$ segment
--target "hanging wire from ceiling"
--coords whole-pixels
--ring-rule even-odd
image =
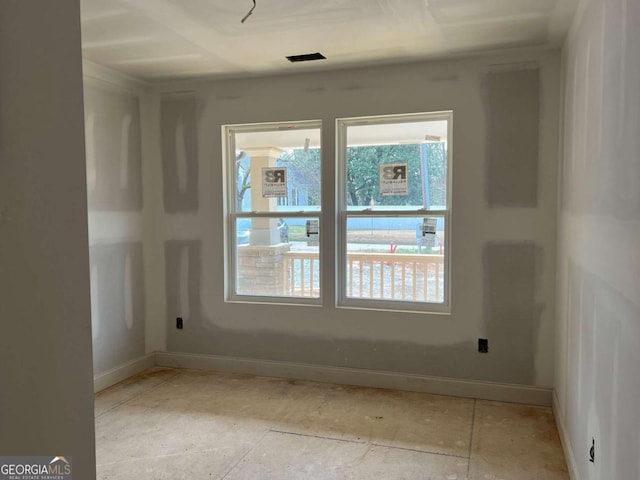
[[[242,18],[241,22],[243,25],[248,18],[253,12],[256,7],[256,0],[253,0],[253,6],[246,15]]]

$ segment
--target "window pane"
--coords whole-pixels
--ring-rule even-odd
[[[319,211],[321,199],[320,166],[321,159],[320,138],[320,128],[299,129],[292,127],[276,130],[253,132],[237,132],[235,136],[236,158],[235,162],[236,196],[236,211],[244,212],[255,211],[261,212],[270,211]]]
[[[348,126],[346,160],[347,164],[346,195],[348,210],[354,210],[379,207],[387,209],[422,208],[433,210],[446,210],[447,160],[447,120],[432,120],[426,121]]]
[[[417,217],[372,217],[347,217],[347,245],[346,296],[350,298],[359,298],[419,302],[444,303],[445,255],[445,218],[441,216]]]
[[[303,297],[318,298],[320,293],[319,246],[319,217],[271,218],[252,218],[236,218],[236,295],[288,297]]]

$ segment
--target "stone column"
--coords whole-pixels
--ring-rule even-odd
[[[275,167],[277,163],[277,159],[281,156],[284,150],[277,147],[262,147],[260,148],[248,148],[243,150],[249,155],[251,162],[251,180],[252,184],[251,193],[251,207],[253,211],[277,211],[277,198],[264,198],[262,195],[262,168],[269,167]],[[250,245],[275,245],[281,243],[279,231],[277,227],[277,219],[253,219],[250,240]]]
[[[276,296],[289,295],[286,283],[286,270],[285,255],[290,249],[289,244],[282,243],[271,246],[260,246],[246,245],[238,247],[238,280],[237,285],[238,293],[242,295],[257,295]]]
[[[276,296],[288,295],[286,283],[286,267],[284,255],[291,249],[288,243],[281,243],[280,232],[278,228],[278,220],[274,218],[253,218],[249,245],[237,247],[238,261],[238,294]],[[251,210],[261,212],[277,211],[277,198],[263,198],[262,193],[262,168],[269,167],[275,167],[278,159],[285,150],[275,147],[264,147],[260,148],[247,148],[243,149],[249,156],[251,160]]]

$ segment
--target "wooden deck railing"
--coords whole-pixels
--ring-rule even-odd
[[[285,283],[285,296],[318,297],[320,288],[319,279],[319,254],[316,252],[293,252],[289,251],[284,254],[284,260],[283,264]]]
[[[388,299],[415,301],[442,302],[444,274],[444,257],[440,255],[373,253],[350,252],[347,256],[347,297],[355,298]],[[286,295],[291,296],[315,297],[319,296],[319,263],[318,254],[313,252],[286,252],[284,256],[284,268]]]

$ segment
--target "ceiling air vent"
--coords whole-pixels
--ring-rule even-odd
[[[326,57],[317,51],[316,53],[289,56],[285,57],[291,62],[301,62],[326,59]]]

